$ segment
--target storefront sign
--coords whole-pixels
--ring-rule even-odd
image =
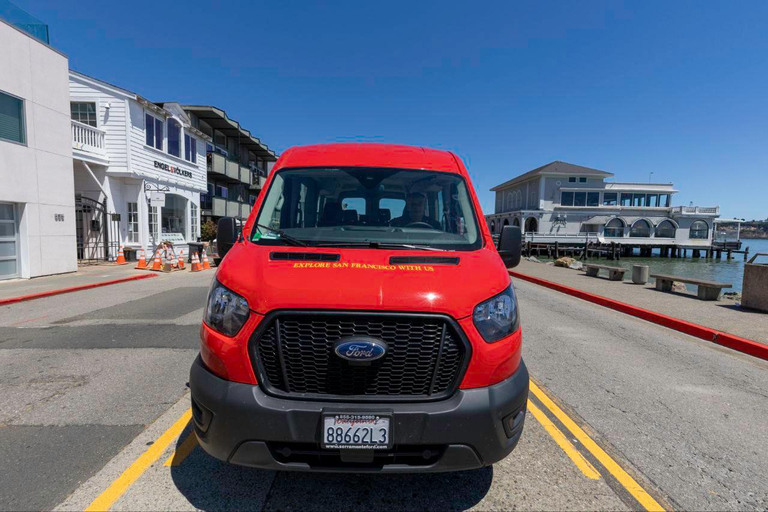
[[[150,205],[154,207],[165,207],[165,192],[151,191],[150,194]]]
[[[192,172],[181,168],[163,163],[158,161],[154,161],[154,167],[167,171],[174,174],[189,178],[192,178]]]

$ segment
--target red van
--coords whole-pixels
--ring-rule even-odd
[[[337,471],[420,472],[462,470],[488,466],[506,457],[516,445],[523,431],[529,376],[521,357],[521,334],[516,297],[507,269],[520,261],[520,229],[506,226],[496,249],[463,163],[453,153],[423,148],[380,144],[331,144],[291,148],[281,156],[240,234],[233,219],[221,219],[217,237],[222,260],[210,290],[201,331],[201,353],[191,368],[190,382],[194,428],[200,444],[208,454],[230,463],[267,469]]]

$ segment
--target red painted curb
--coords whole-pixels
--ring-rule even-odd
[[[608,308],[694,336],[764,360],[768,360],[768,346],[752,340],[740,337],[676,318],[580,290],[536,277],[510,270],[509,274],[514,277],[534,283]]]
[[[78,286],[43,292],[4,299],[0,299],[0,306],[6,305],[63,294],[89,289],[138,280],[157,277],[157,274],[143,274],[119,279],[94,283]]]

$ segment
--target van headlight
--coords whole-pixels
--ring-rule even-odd
[[[518,319],[516,298],[511,282],[509,287],[501,293],[479,304],[474,308],[473,319],[475,326],[486,342],[491,343],[495,342],[515,332],[518,326]]]
[[[230,290],[214,279],[210,289],[204,315],[204,322],[213,329],[231,337],[237,334],[248,318],[249,314],[249,307],[246,299]]]

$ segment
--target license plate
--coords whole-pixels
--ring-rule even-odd
[[[387,449],[391,447],[390,417],[374,414],[333,414],[323,416],[322,447],[328,449]]]

